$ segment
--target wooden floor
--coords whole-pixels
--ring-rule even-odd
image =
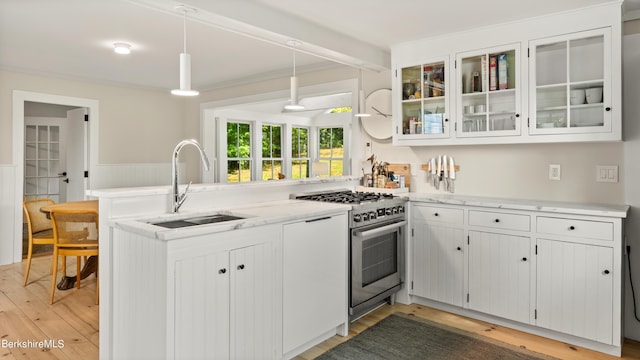
[[[0,346],[0,359],[99,359],[99,333],[99,307],[95,305],[95,277],[91,276],[82,282],[82,288],[63,291],[56,290],[56,302],[52,305],[47,304],[51,279],[49,272],[50,256],[34,258],[29,283],[26,287],[21,286],[25,263],[0,266],[0,345],[5,341],[9,343],[15,342],[64,341],[64,347],[49,347],[41,348],[34,344],[27,348]],[[419,305],[408,305],[397,304],[393,306],[386,305],[351,324],[349,338],[335,336],[302,354],[295,359],[300,360],[313,359],[322,353],[364,330],[394,312],[402,312],[445,324],[556,357],[562,359],[586,359],[603,360],[620,359],[615,357],[483,322],[455,315]],[[622,359],[640,359],[640,343],[627,340],[624,345]],[[73,260],[69,260],[69,267],[74,270]]]
[[[56,290],[54,305],[49,305],[49,295],[51,280],[50,270],[51,256],[33,258],[29,279],[29,283],[26,287],[22,286],[25,262],[11,265],[0,266],[0,359],[99,359],[99,308],[95,303],[95,293],[96,279],[93,275],[82,281],[82,288],[63,291]],[[75,273],[75,261],[70,257],[67,263],[70,275]],[[27,347],[9,347],[19,341]],[[38,342],[50,342],[45,344],[38,344]]]
[[[386,305],[351,324],[348,337],[335,336],[301,354],[294,360],[304,360],[313,359],[333,347],[358,334],[394,312],[399,312],[410,314],[488,337],[562,359],[576,360],[580,359],[609,360],[620,358],[581,348],[503,327],[441,311],[431,308],[415,304],[409,305],[396,304],[392,306]],[[640,359],[640,343],[626,339],[623,348],[623,354],[622,359]]]

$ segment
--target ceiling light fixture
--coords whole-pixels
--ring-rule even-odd
[[[115,43],[113,44],[114,48],[114,51],[115,53],[125,55],[130,54],[131,50],[131,45],[126,43]]]
[[[184,5],[178,5],[174,8],[178,11],[182,11],[184,15],[183,25],[184,31],[184,39],[183,37],[184,45],[183,52],[179,54],[180,68],[180,88],[171,90],[171,94],[182,96],[194,96],[199,95],[199,91],[191,89],[191,61],[190,54],[187,53],[186,49],[187,35],[186,30],[187,12],[196,12],[196,9],[188,7]]]
[[[296,47],[302,44],[298,41],[294,40],[290,40],[286,44],[293,48],[293,75],[290,80],[291,103],[284,106],[285,109],[290,110],[303,110],[305,106],[298,104],[298,97],[297,93],[298,87],[298,83],[296,75],[296,56],[295,58],[296,52]]]
[[[365,100],[363,88],[363,74],[362,69],[359,69],[359,82],[358,86],[359,90],[358,97],[358,112],[353,116],[358,117],[369,117],[372,115],[368,113],[367,114],[365,107]]]

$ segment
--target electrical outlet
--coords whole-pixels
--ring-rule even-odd
[[[596,165],[596,182],[607,182],[618,183],[618,166],[614,165],[605,166],[601,165]]]
[[[561,178],[561,166],[558,164],[550,164],[549,167],[549,179],[552,180],[560,180]]]
[[[365,142],[365,159],[368,159],[372,154],[372,146],[371,142]]]

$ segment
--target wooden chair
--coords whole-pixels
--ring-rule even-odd
[[[76,287],[80,289],[81,273],[81,265],[80,257],[98,256],[98,228],[99,221],[97,212],[90,210],[66,210],[60,209],[51,212],[51,217],[53,224],[54,243],[53,266],[53,271],[50,296],[50,304],[53,304],[56,285],[58,256],[62,256],[62,270],[63,276],[66,276],[66,256],[76,256]],[[99,280],[98,273],[96,270],[96,304],[99,304]]]
[[[23,201],[23,209],[25,217],[27,221],[28,231],[28,244],[27,263],[24,277],[23,286],[27,286],[28,277],[30,270],[34,245],[53,245],[54,241],[53,234],[53,228],[52,221],[48,218],[46,214],[40,211],[41,207],[49,205],[55,204],[55,201],[49,198],[45,198],[41,199]],[[52,270],[53,268],[53,261],[52,263]]]

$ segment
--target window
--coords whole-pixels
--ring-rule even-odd
[[[262,125],[262,180],[278,179],[280,174],[283,172],[282,165],[283,161],[282,150],[282,126],[278,125]]]
[[[319,161],[322,163],[328,163],[329,171],[328,176],[343,176],[344,150],[344,138],[343,134],[344,132],[342,127],[336,127],[334,128],[319,128]]]
[[[292,173],[292,179],[309,178],[309,165],[310,161],[309,150],[309,131],[307,128],[297,127],[292,127],[292,137],[291,141],[292,151],[291,167]]]
[[[251,127],[250,123],[231,122],[227,122],[227,182],[246,182],[251,181],[252,156],[251,147]]]

